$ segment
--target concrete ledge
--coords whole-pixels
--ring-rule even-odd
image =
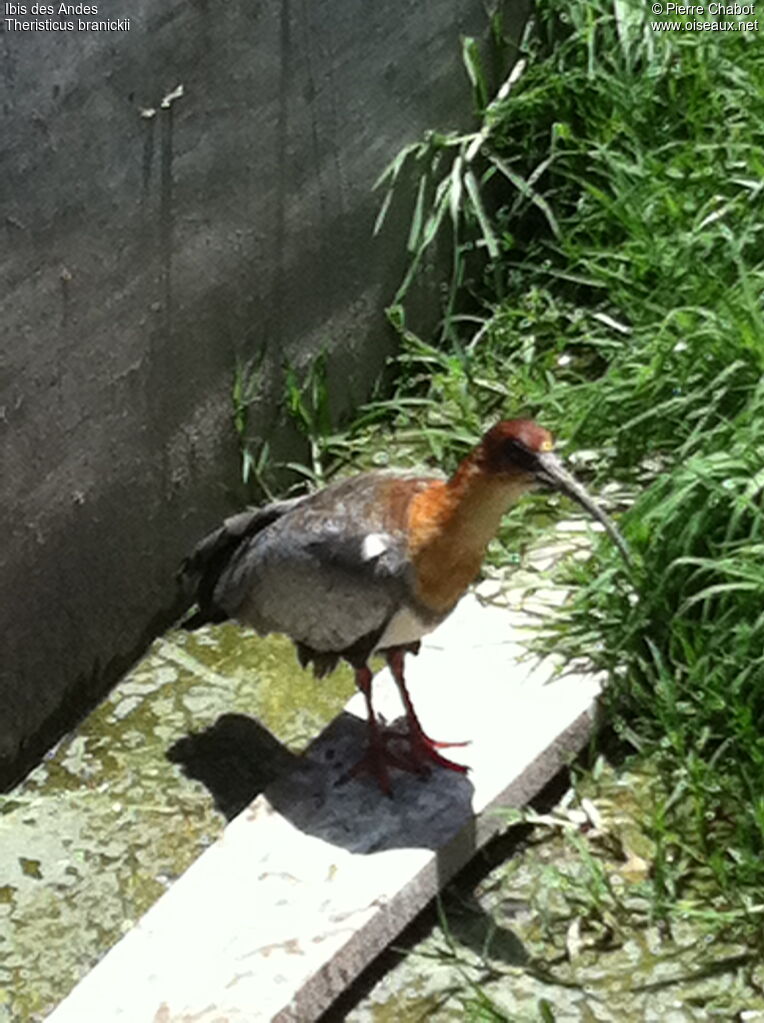
[[[593,676],[569,675],[553,680],[553,663],[530,661],[522,644],[523,615],[498,606],[485,606],[471,594],[407,666],[412,696],[426,730],[437,739],[472,741],[451,755],[471,765],[467,777],[437,770],[427,780],[394,772],[394,799],[384,799],[370,779],[341,780],[358,756],[364,740],[363,704],[359,695],[310,747],[298,767],[273,785],[230,824],[222,836],[50,1015],[49,1023],[122,1020],[131,1023],[201,1023],[266,1020],[301,1023],[315,1019],[505,822],[497,807],[524,805],[590,736],[598,685]],[[389,721],[401,714],[394,686],[385,671],[374,681],[377,707]]]

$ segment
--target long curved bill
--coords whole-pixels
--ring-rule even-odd
[[[594,519],[600,522],[623,556],[627,564],[631,564],[629,550],[624,539],[613,522],[595,502],[582,485],[566,470],[558,457],[550,453],[539,453],[537,459],[534,474],[538,481],[570,497],[586,510]]]

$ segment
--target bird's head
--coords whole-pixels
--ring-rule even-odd
[[[518,482],[526,481],[530,485],[538,481],[538,475],[547,461],[560,462],[553,454],[554,440],[551,433],[531,420],[515,419],[500,422],[485,433],[477,450],[477,459],[480,470],[490,476],[507,477]]]
[[[540,484],[567,495],[578,503],[595,519],[600,522],[628,560],[628,552],[622,537],[610,519],[585,490],[566,469],[558,456],[554,454],[554,440],[551,433],[531,420],[516,419],[499,422],[484,435],[476,453],[478,466],[483,473],[519,484],[526,483],[528,487]]]

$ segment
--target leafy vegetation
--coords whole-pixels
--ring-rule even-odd
[[[474,43],[465,40],[463,53],[479,114],[479,128],[468,134],[431,133],[399,154],[379,180],[385,190],[377,228],[382,231],[392,190],[412,169],[417,178],[408,241],[410,268],[388,313],[403,342],[394,396],[371,404],[340,441],[321,426],[321,447],[312,451],[314,476],[323,457],[380,456],[379,428],[395,430],[396,458],[433,459],[448,469],[498,413],[539,417],[574,451],[590,450],[577,467],[600,483],[619,479],[637,495],[620,523],[635,553],[636,571],[628,577],[617,553],[603,546],[589,563],[564,567],[577,595],[542,639],[550,647],[609,671],[609,719],[651,780],[640,818],[653,852],[644,878],[646,919],[669,927],[691,919],[720,938],[734,934],[760,949],[764,940],[764,603],[764,383],[764,216],[764,51],[754,33],[654,32],[647,9],[628,0],[539,0],[514,70],[492,100]],[[424,255],[432,244],[450,245],[452,264],[440,330],[431,342],[414,335],[406,322],[406,296]],[[539,509],[525,506],[511,516],[504,538],[516,548]],[[300,415],[299,384],[292,378],[292,408]]]
[[[641,6],[618,0],[540,0],[515,70],[490,103],[473,45],[463,49],[481,116],[479,130],[467,135],[431,133],[399,154],[380,181],[393,189],[407,164],[419,175],[408,242],[411,265],[389,314],[403,341],[398,392],[365,412],[395,426],[396,436],[448,467],[498,411],[537,416],[576,449],[592,448],[597,455],[586,463],[599,482],[619,478],[639,495],[620,523],[636,555],[637,569],[628,579],[617,554],[603,548],[589,564],[565,568],[578,593],[543,641],[572,658],[585,657],[610,673],[609,718],[652,778],[641,824],[655,849],[646,878],[650,921],[694,920],[717,935],[734,933],[761,948],[764,880],[764,516],[764,316],[764,50],[750,33],[654,32]],[[452,246],[453,262],[439,337],[429,343],[407,331],[405,297],[425,251],[439,239]],[[363,429],[355,433],[360,449],[369,439]]]
[[[708,926],[739,926],[759,942],[764,935],[760,894],[764,880],[764,604],[764,421],[762,296],[764,287],[764,52],[747,33],[654,33],[636,5],[543,0],[536,8],[536,29],[526,36],[521,66],[483,110],[480,130],[469,136],[432,136],[394,161],[384,180],[393,182],[404,158],[422,166],[409,243],[414,269],[450,213],[455,267],[439,344],[429,345],[406,334],[402,304],[392,311],[405,340],[401,390],[389,405],[404,430],[423,423],[435,456],[473,437],[497,409],[535,414],[574,445],[595,447],[597,477],[628,479],[640,495],[621,523],[639,561],[635,577],[627,581],[615,551],[568,571],[578,587],[577,597],[545,639],[549,645],[608,669],[610,718],[635,750],[650,760],[661,781],[647,825],[662,852],[651,873],[653,915],[700,916]]]

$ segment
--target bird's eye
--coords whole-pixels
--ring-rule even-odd
[[[503,453],[505,458],[509,463],[518,468],[529,471],[533,471],[537,461],[537,455],[514,437],[505,441],[503,448]]]

